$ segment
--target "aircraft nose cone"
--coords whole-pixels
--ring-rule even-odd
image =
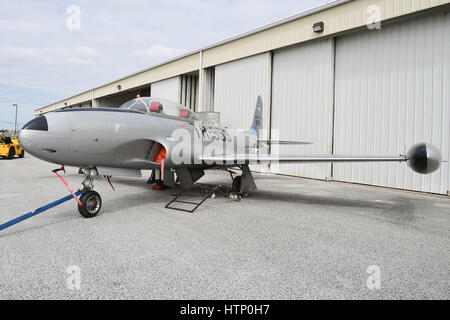
[[[18,136],[19,142],[22,147],[27,151],[30,152],[33,144],[33,133],[40,132],[48,132],[48,122],[46,116],[40,116],[30,121],[23,127]]]
[[[26,152],[42,160],[59,164],[64,164],[66,160],[70,143],[70,135],[71,131],[69,119],[65,113],[55,113],[57,112],[39,116],[27,123],[22,129],[19,135],[19,141]]]
[[[30,141],[24,137],[26,136],[24,135],[22,130],[21,130],[18,135],[18,139],[21,146],[21,147],[25,149],[26,148],[30,145]]]

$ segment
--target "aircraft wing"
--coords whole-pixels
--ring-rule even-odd
[[[225,155],[203,156],[200,158],[204,161],[211,164],[253,164],[277,162],[282,163],[326,163],[333,162],[337,163],[342,162],[403,162],[407,161],[407,157],[403,155],[395,156],[351,156],[329,155],[252,155],[238,154],[236,155]]]
[[[312,143],[313,142],[295,141],[284,141],[266,140],[258,140],[259,143],[261,143],[269,145],[311,145]]]

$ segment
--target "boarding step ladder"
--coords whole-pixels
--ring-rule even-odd
[[[202,184],[198,183],[200,184],[196,184],[191,188],[172,195],[174,197],[164,208],[180,211],[191,213],[195,212],[207,199],[211,198],[215,198],[217,192],[221,192],[228,196],[231,192],[231,188],[224,186],[220,185],[216,185]]]

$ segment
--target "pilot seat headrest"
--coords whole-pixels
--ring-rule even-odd
[[[149,110],[152,112],[156,112],[158,113],[162,112],[163,108],[162,104],[156,101],[152,101],[154,102],[151,102]]]
[[[189,111],[186,109],[181,109],[180,112],[179,116],[183,118],[188,118],[189,115]]]

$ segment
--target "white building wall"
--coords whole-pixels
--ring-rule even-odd
[[[230,128],[248,130],[251,126],[256,106],[257,96],[261,94],[263,101],[264,125],[267,129],[268,123],[268,112],[270,97],[270,72],[271,62],[270,53],[266,53],[216,66],[215,71],[214,112],[220,112],[221,126],[227,126]]]
[[[315,143],[308,146],[280,146],[278,151],[282,154],[327,154],[331,153],[332,138],[331,133],[332,129],[333,65],[334,43],[332,39],[276,51],[273,58],[272,103],[272,130],[279,130],[279,140],[298,141],[309,141]],[[323,179],[331,176],[331,164],[284,164],[271,167],[271,172],[312,178]]]
[[[403,152],[412,145],[419,142],[430,142],[438,146],[444,154],[444,160],[449,160],[450,87],[450,18],[447,13],[418,18],[399,24],[383,26],[381,30],[362,32],[336,39],[336,69],[335,154],[372,155],[395,155]],[[403,164],[334,164],[334,178],[337,180],[429,192],[446,194],[449,189],[449,163],[444,163],[441,169],[432,175],[420,175],[413,172]]]
[[[180,76],[171,78],[153,83],[151,85],[151,96],[154,97],[161,98],[177,102],[180,102]]]

